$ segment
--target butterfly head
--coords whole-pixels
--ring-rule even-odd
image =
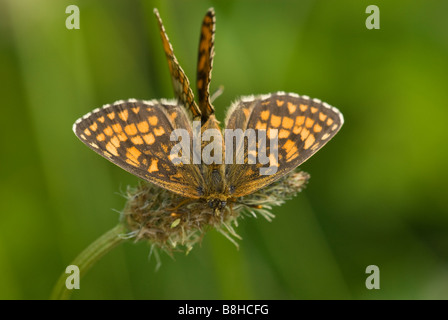
[[[228,202],[228,198],[226,195],[220,194],[214,194],[207,197],[206,200],[208,206],[213,209],[215,214],[218,214],[224,210]]]

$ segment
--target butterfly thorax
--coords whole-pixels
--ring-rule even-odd
[[[225,165],[213,165],[203,165],[204,193],[202,197],[211,208],[218,209],[223,209],[226,205],[227,201],[230,196],[229,189],[225,176]]]

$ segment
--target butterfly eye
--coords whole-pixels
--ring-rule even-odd
[[[210,208],[213,208],[214,206],[214,202],[213,201],[209,201],[208,204]]]
[[[221,209],[225,207],[227,202],[225,201],[221,201],[220,203],[220,207]]]

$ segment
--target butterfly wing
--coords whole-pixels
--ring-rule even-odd
[[[235,157],[241,154],[244,160],[243,164],[232,163],[227,165],[226,173],[231,192],[234,197],[244,196],[264,187],[277,180],[307,160],[330,140],[336,134],[343,124],[343,116],[337,109],[319,100],[295,94],[279,93],[262,96],[244,98],[234,103],[228,113],[225,123],[227,129],[243,129],[241,130],[254,129],[257,133],[257,151],[253,155],[259,158],[261,152],[269,157],[269,163],[263,165],[257,160],[254,165],[249,162],[251,151],[248,143],[235,146]],[[259,137],[264,134],[266,138],[266,144],[260,143]],[[277,147],[270,147],[273,139],[278,141]],[[272,157],[276,152],[278,157]]]
[[[154,13],[158,21],[163,46],[167,59],[175,95],[182,105],[184,105],[191,118],[194,119],[201,117],[201,113],[199,108],[194,100],[194,95],[192,89],[191,89],[189,80],[182,68],[180,67],[179,63],[174,54],[173,49],[168,37],[157,9],[154,9]]]
[[[214,50],[215,17],[214,9],[210,8],[205,16],[201,27],[201,31],[198,54],[197,75],[198,103],[202,116],[202,120],[207,120],[210,115],[214,113],[214,110],[210,102],[209,89],[213,64]]]
[[[94,151],[125,170],[143,179],[183,196],[193,198],[199,198],[199,186],[203,185],[202,177],[197,166],[190,164],[174,164],[170,155],[173,147],[180,140],[176,133],[175,129],[185,129],[190,138],[192,129],[184,109],[176,104],[165,101],[147,101],[129,100],[127,101],[120,101],[89,113],[75,122],[73,130],[77,137],[85,144]],[[174,141],[169,140],[172,133],[175,137]]]

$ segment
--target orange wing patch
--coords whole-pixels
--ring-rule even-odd
[[[133,123],[129,125],[128,125],[124,128],[124,132],[125,131],[127,135],[136,135],[137,133],[137,129],[135,124]]]
[[[151,163],[148,169],[148,172],[151,173],[155,172],[159,170],[158,167],[158,159],[152,159]]]

